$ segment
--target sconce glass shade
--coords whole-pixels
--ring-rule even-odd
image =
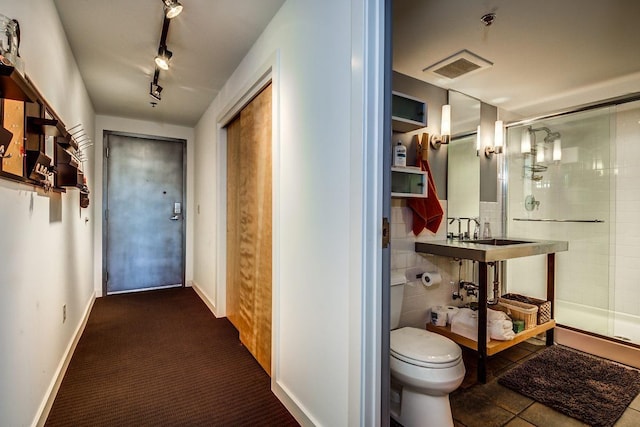
[[[175,0],[163,0],[163,1],[165,5],[165,14],[168,19],[171,19],[177,16],[182,12],[183,8],[179,1]]]
[[[558,138],[553,141],[553,161],[557,161],[561,160],[562,155],[561,140],[562,139]]]
[[[169,62],[172,56],[172,52],[171,52],[165,48],[167,47],[161,47],[161,48],[158,54],[155,58],[155,63],[160,69],[165,70],[165,71],[169,69]]]
[[[442,106],[441,125],[441,131],[442,141],[447,141],[443,143],[448,143],[450,139],[451,133],[451,107],[448,103]]]
[[[499,120],[495,122],[495,130],[494,147],[497,153],[501,152],[504,144],[504,132],[503,121]]]
[[[529,129],[524,129],[522,134],[521,141],[521,153],[530,153],[531,151],[531,137]]]

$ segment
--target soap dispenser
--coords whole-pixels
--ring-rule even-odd
[[[398,141],[396,146],[394,148],[394,155],[393,166],[398,167],[406,167],[406,148],[402,143],[401,141]]]
[[[483,236],[481,236],[485,239],[493,237],[492,236],[490,225],[490,223],[489,221],[485,221],[484,223],[483,232]]]

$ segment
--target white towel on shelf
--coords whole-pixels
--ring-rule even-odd
[[[488,313],[487,332],[488,338],[505,341],[513,339],[515,335],[512,322],[504,312],[488,309]],[[452,318],[451,325],[452,331],[471,339],[477,340],[478,316],[478,312],[467,308],[461,308]]]
[[[505,312],[497,310],[489,309],[487,309],[487,318],[489,322],[493,320],[509,320],[508,316]]]
[[[494,324],[489,326],[489,334],[491,339],[506,341],[507,340],[511,340],[516,336],[512,329],[503,329],[500,324]]]
[[[489,326],[492,328],[496,329],[511,330],[513,329],[513,324],[511,320],[494,320],[489,322]]]

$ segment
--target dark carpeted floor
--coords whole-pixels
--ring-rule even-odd
[[[200,426],[297,426],[296,421],[270,391],[270,378],[239,341],[237,332],[226,318],[216,319],[191,288],[180,288],[106,297],[97,299],[47,420],[46,426],[134,426],[152,425],[175,426],[179,425]]]

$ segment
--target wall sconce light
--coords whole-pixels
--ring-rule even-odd
[[[160,69],[165,71],[169,69],[169,62],[172,56],[172,52],[168,50],[165,45],[161,45],[159,49],[158,54],[155,58],[155,63]]]
[[[499,120],[495,122],[495,127],[494,142],[493,146],[489,145],[485,147],[485,157],[490,158],[494,154],[500,154],[503,152],[504,138],[504,130],[503,121]]]
[[[448,103],[442,106],[441,125],[441,135],[433,134],[431,137],[430,142],[432,147],[438,150],[441,144],[449,144],[451,135],[451,107]]]
[[[165,8],[165,16],[169,19],[171,19],[177,16],[182,12],[183,8],[179,1],[175,0],[163,0],[163,1]]]

